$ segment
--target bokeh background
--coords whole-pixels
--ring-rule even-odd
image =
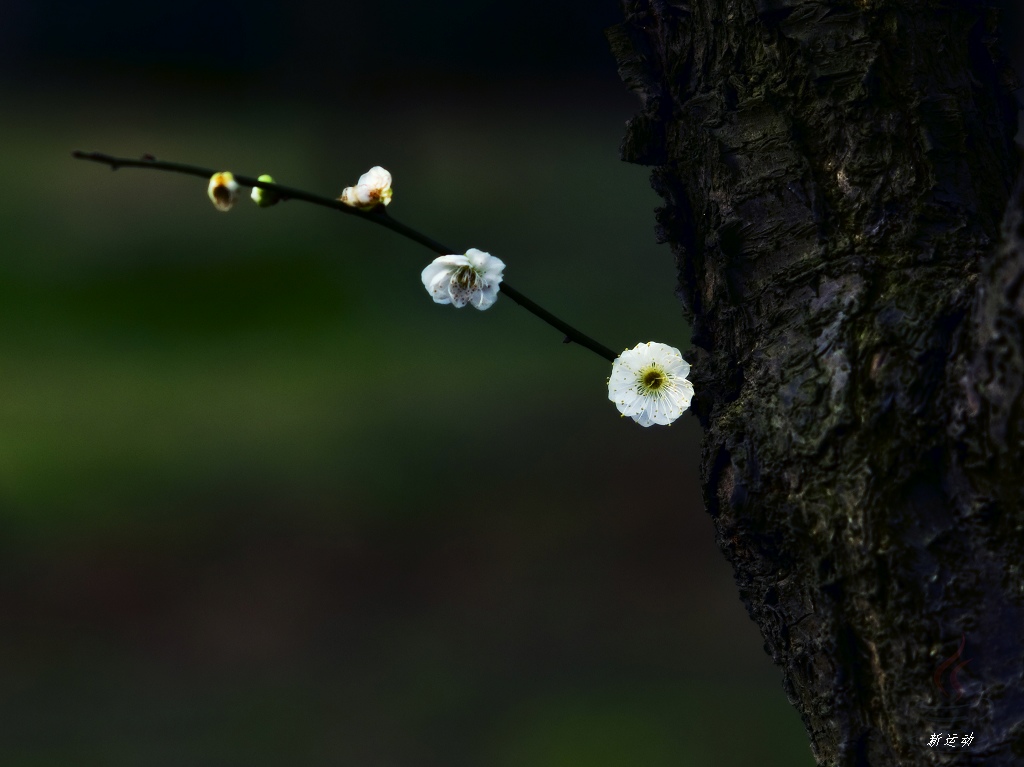
[[[334,195],[376,163],[395,174],[394,216],[457,248],[480,247],[504,258],[515,286],[614,349],[658,339],[686,349],[689,337],[675,298],[672,254],[655,244],[648,170],[619,162],[617,148],[636,101],[619,82],[601,30],[619,20],[613,0],[351,4],[271,1],[157,4],[5,0],[0,35],[0,366],[0,764],[14,767],[113,765],[632,766],[812,764],[802,728],[739,600],[702,505],[698,480],[699,430],[689,416],[670,429],[642,429],[618,416],[606,397],[608,366],[506,300],[485,313],[434,306],[418,279],[432,255],[381,228],[297,203],[216,213],[197,179],[75,163],[73,148],[164,158],[275,177],[282,183]]]

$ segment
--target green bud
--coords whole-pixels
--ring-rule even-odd
[[[252,187],[251,198],[260,208],[269,207],[276,204],[280,201],[279,195],[275,192],[257,187]],[[267,174],[263,174],[258,177],[258,181],[268,183],[275,183],[273,178]]]

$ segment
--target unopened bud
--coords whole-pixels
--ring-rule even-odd
[[[217,172],[211,177],[208,189],[208,194],[215,207],[219,210],[226,212],[232,208],[238,197],[238,185],[231,172]]]
[[[347,205],[365,210],[372,208],[379,204],[388,205],[391,201],[393,193],[391,188],[392,178],[390,173],[385,169],[379,166],[375,166],[361,176],[355,187],[346,187],[338,199]]]
[[[251,198],[256,205],[262,208],[272,206],[276,204],[280,201],[280,196],[274,191],[253,186],[251,193]],[[263,174],[258,177],[257,181],[268,183],[275,183],[273,178],[267,174]]]

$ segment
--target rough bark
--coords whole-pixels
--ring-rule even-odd
[[[1018,166],[1011,75],[995,51],[996,8],[987,0],[624,0],[625,22],[608,33],[624,79],[643,101],[623,143],[623,159],[654,166],[652,183],[666,203],[657,213],[659,236],[671,245],[679,266],[679,294],[693,327],[694,409],[705,429],[702,471],[706,504],[741,593],[810,735],[812,752],[820,765],[1024,764],[1024,399],[1024,184],[1012,189]]]

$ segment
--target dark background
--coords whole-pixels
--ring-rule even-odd
[[[0,142],[5,180],[0,190],[0,759],[3,765],[676,765],[810,765],[805,736],[738,598],[702,508],[698,482],[699,432],[689,415],[669,429],[643,429],[618,416],[605,391],[609,367],[504,299],[486,314],[433,305],[418,279],[431,254],[381,229],[300,204],[216,213],[198,180],[72,162],[73,147],[158,157],[277,177],[280,182],[334,195],[376,163],[395,174],[393,216],[459,248],[480,247],[501,257],[515,286],[615,349],[654,339],[686,349],[689,334],[676,305],[671,253],[655,244],[648,170],[619,162],[616,148],[636,104],[619,81],[602,32],[619,14],[615,2],[335,4],[252,2],[146,4],[5,1],[0,36]]]

